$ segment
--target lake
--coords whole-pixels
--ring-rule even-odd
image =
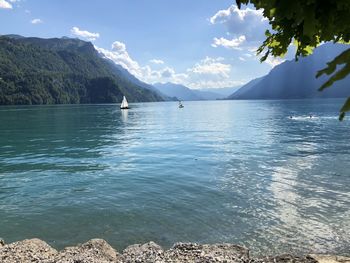
[[[117,105],[1,106],[0,114],[0,236],[8,242],[34,237],[42,238],[58,249],[97,237],[103,238],[119,250],[131,244],[154,241],[168,249],[174,242],[185,241],[205,243],[229,242],[248,246],[257,254],[322,252],[342,254],[350,252],[350,120],[339,122],[337,116],[343,100],[283,100],[277,101],[210,101],[184,102],[184,108],[179,110],[177,102],[147,103],[131,104],[132,109],[120,111]]]

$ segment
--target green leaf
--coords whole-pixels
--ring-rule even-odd
[[[343,112],[345,112],[350,111],[350,96],[346,101],[342,107],[340,111]]]
[[[350,63],[339,70],[323,84],[319,89],[321,91],[325,89],[330,87],[335,82],[344,78],[348,75],[350,74]]]
[[[264,55],[264,56],[260,58],[260,62],[264,62],[266,60],[270,53],[270,51],[267,51]]]
[[[340,111],[339,120],[342,121],[344,119],[345,115],[346,112],[350,111],[350,96],[346,101],[342,107]]]
[[[276,12],[276,8],[273,8],[269,10],[269,16],[272,17],[274,16]]]
[[[268,29],[267,31],[266,29],[265,34],[266,37],[270,37],[272,35],[270,31]]]
[[[316,76],[317,78],[322,75],[325,74],[329,75],[333,73],[336,69],[337,66],[342,64],[349,63],[350,63],[350,48],[346,50],[339,55],[330,62],[327,63],[327,67],[319,71],[318,72]]]
[[[314,9],[311,7],[313,6],[308,6],[308,8],[309,9],[305,10],[305,17],[303,25],[303,34],[311,38],[316,32],[316,24],[317,22],[315,18]]]
[[[312,46],[307,46],[304,48],[304,52],[306,52],[303,54],[309,55],[313,53],[313,51],[314,47]]]
[[[324,74],[329,75],[333,73],[335,74],[329,78],[319,89],[321,91],[331,86],[335,82],[344,78],[348,75],[350,74],[350,48],[343,52],[330,62],[327,63],[327,67],[319,71],[316,75],[317,78]],[[345,66],[336,71],[337,67],[337,66],[345,64]]]
[[[343,120],[345,116],[345,112],[341,112],[339,116],[339,120],[342,121]]]

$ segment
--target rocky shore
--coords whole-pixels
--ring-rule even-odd
[[[150,242],[142,245],[138,244],[130,246],[120,253],[115,250],[105,241],[101,239],[93,239],[83,244],[72,247],[68,247],[59,252],[40,239],[29,239],[9,244],[6,244],[0,239],[0,262],[3,263],[41,262],[46,263],[124,263],[133,262],[137,263],[146,262],[153,262],[157,263],[174,262],[203,262],[208,263],[215,262],[238,263],[337,263],[350,263],[350,258],[330,255],[307,255],[302,257],[290,255],[289,254],[259,258],[250,257],[248,248],[231,244],[221,244],[203,245],[192,243],[178,243],[168,250],[164,250],[154,242]]]

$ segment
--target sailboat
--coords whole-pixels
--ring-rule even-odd
[[[184,108],[183,103],[182,105],[181,101],[179,101],[179,108]]]
[[[120,109],[129,109],[128,103],[125,96],[123,96],[123,99],[121,104]]]

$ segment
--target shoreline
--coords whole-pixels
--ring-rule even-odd
[[[82,244],[78,244],[77,246],[67,247],[59,251],[53,248],[45,242],[39,239],[28,239],[8,244],[0,239],[0,263],[7,263],[38,262],[47,263],[99,263],[154,262],[160,263],[173,262],[203,262],[208,263],[215,262],[238,263],[341,263],[350,263],[350,257],[331,255],[314,254],[299,256],[287,254],[271,256],[257,257],[250,256],[250,250],[245,247],[228,243],[218,244],[175,243],[169,250],[163,250],[163,248],[152,241],[145,244],[135,244],[129,246],[121,252],[119,252],[113,248],[103,239],[92,239]]]

